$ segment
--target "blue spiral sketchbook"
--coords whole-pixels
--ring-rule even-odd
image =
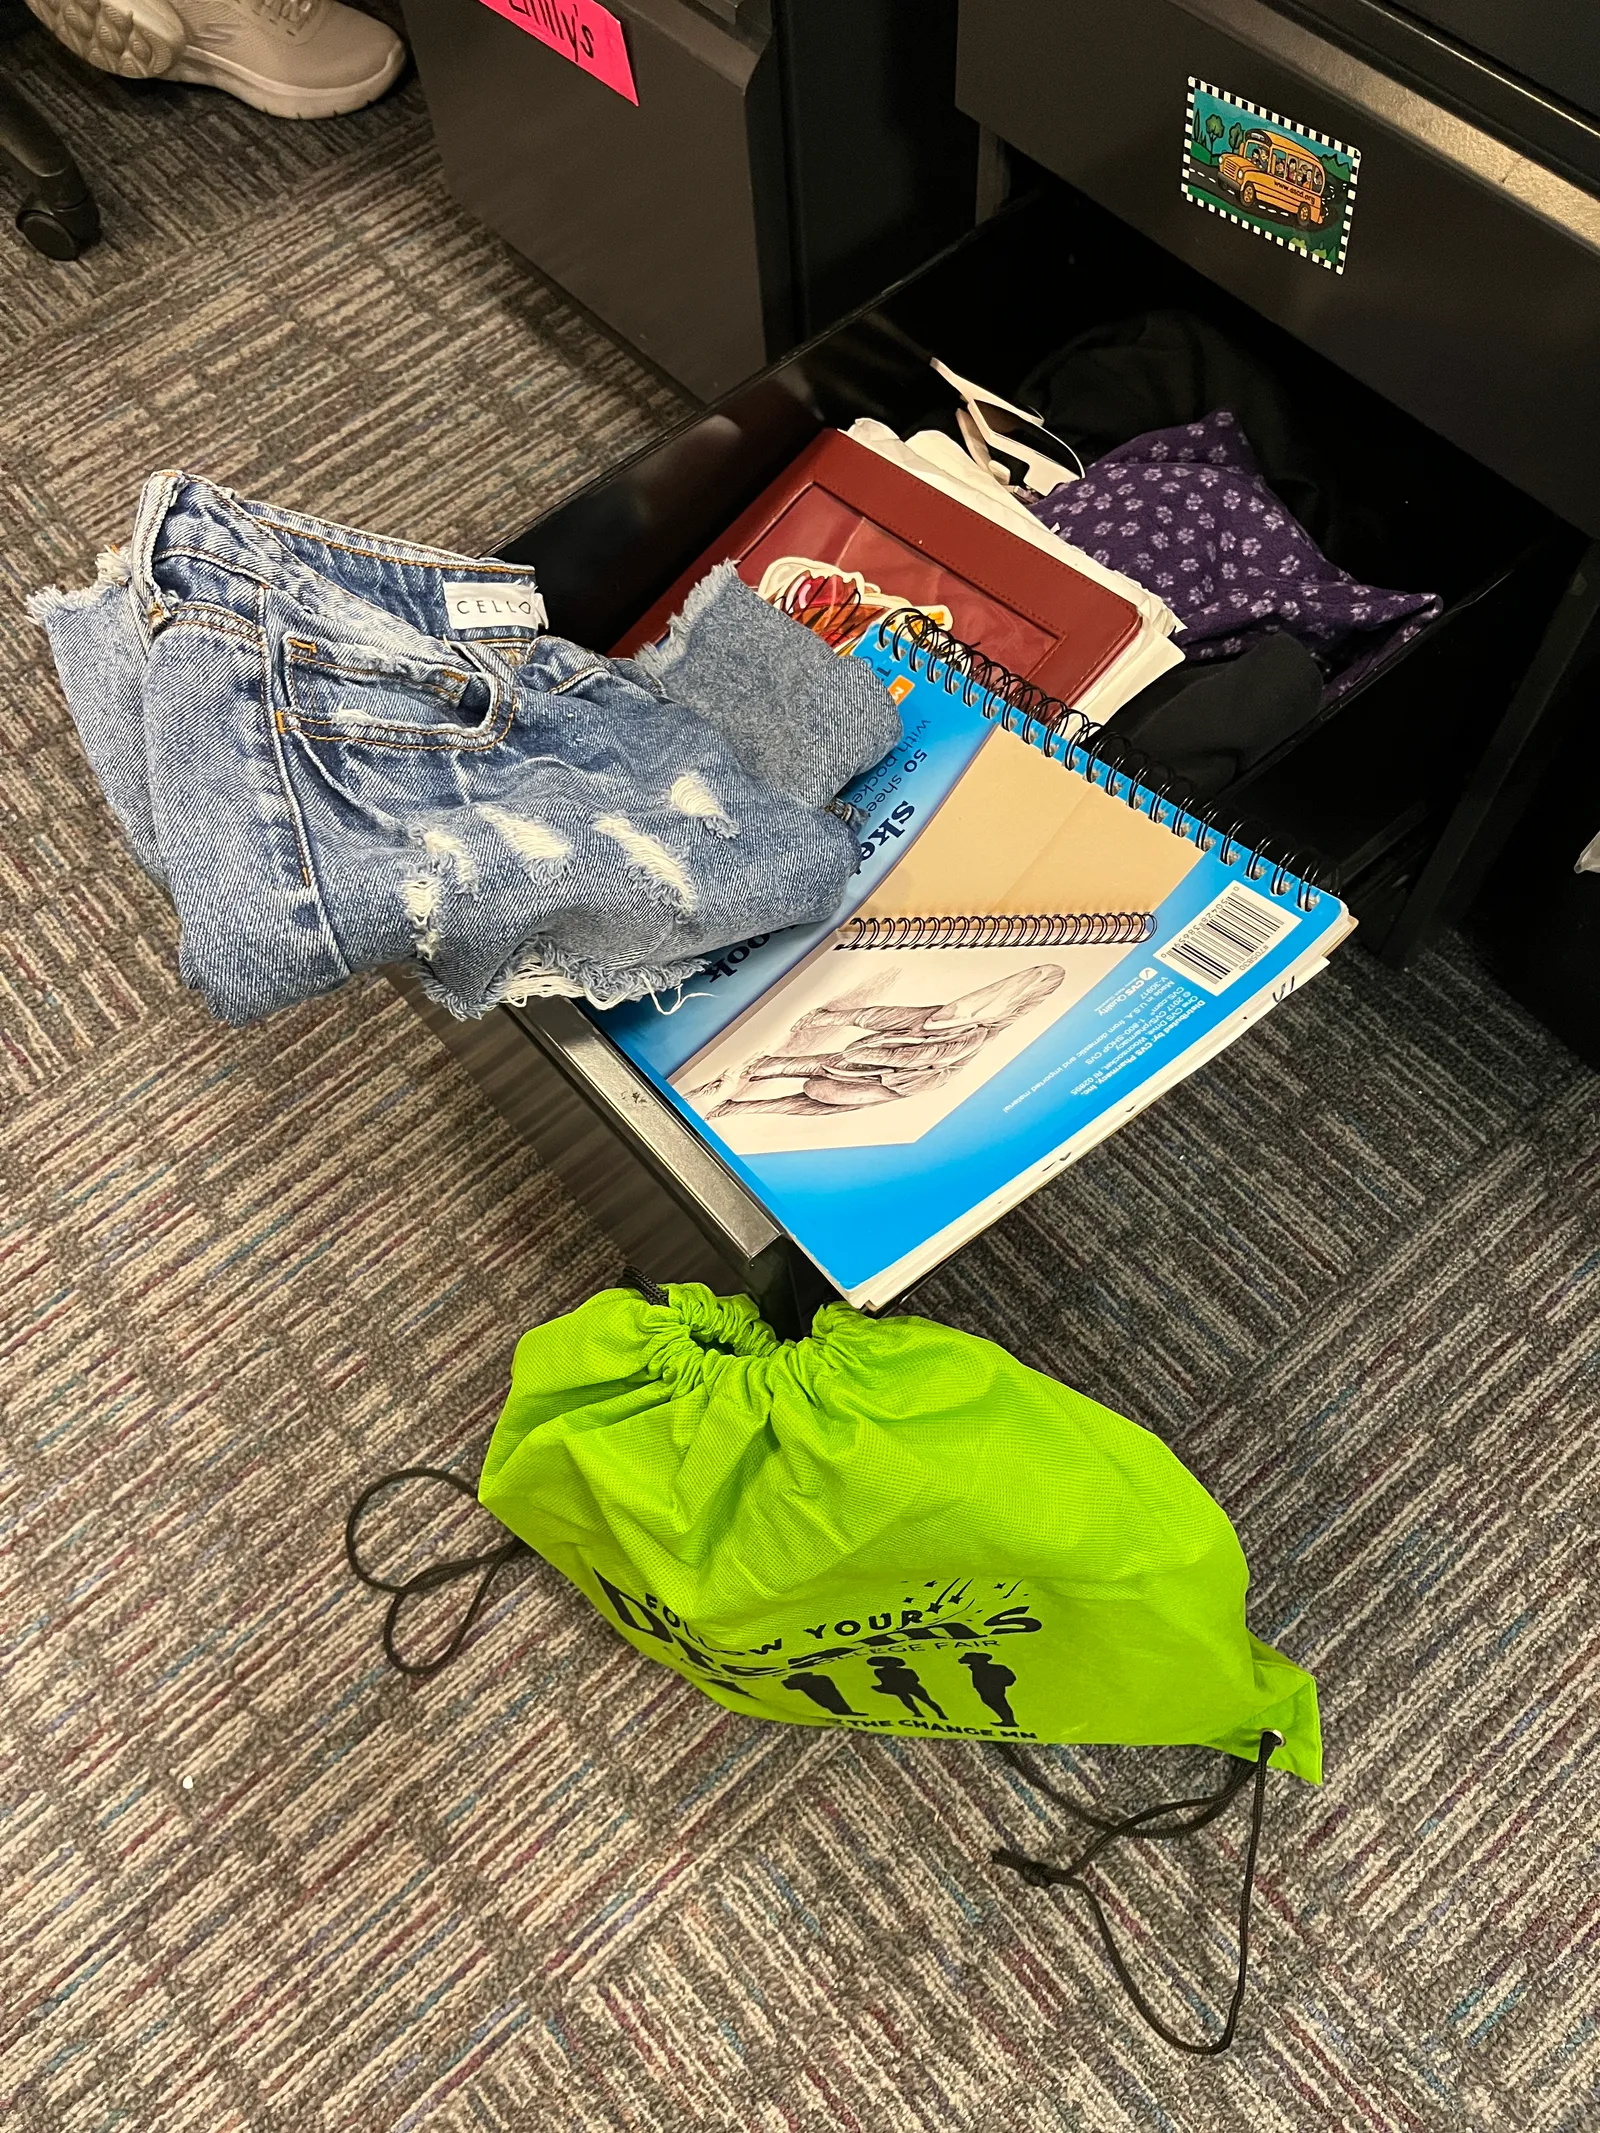
[[[879,1308],[1232,1040],[1320,969],[1354,923],[1338,899],[1103,760],[1085,721],[1042,719],[1038,706],[942,632],[875,638],[869,657],[900,699],[907,739],[863,782],[863,866],[833,927],[783,933],[752,949],[675,1016],[644,1004],[596,1018],[627,1055],[655,1081],[843,1294],[862,1308]],[[1154,932],[1138,945],[968,946],[962,922],[1002,913],[1152,913]],[[939,946],[845,946],[837,925],[853,913],[884,919],[946,915]],[[902,808],[901,835],[876,834]]]
[[[597,1015],[601,1028],[637,1063],[661,1078],[671,1076],[834,932],[840,922],[862,906],[939,809],[987,739],[992,723],[976,706],[931,679],[907,636],[874,631],[848,655],[865,659],[888,688],[902,715],[902,739],[888,754],[841,795],[857,812],[862,861],[837,912],[820,925],[788,929],[730,948],[685,987],[682,1000],[657,1004],[652,998],[626,1004]]]

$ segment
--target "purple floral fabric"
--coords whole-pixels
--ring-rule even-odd
[[[1443,610],[1434,594],[1398,592],[1361,584],[1330,562],[1267,485],[1235,415],[1219,409],[1201,421],[1147,433],[1095,460],[1081,480],[1061,486],[1031,507],[1044,524],[1103,564],[1131,576],[1166,600],[1185,626],[1177,642],[1191,661],[1233,656],[1267,633],[1284,630],[1299,639],[1337,679],[1330,693],[1338,693]]]

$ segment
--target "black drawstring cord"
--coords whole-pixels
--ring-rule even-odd
[[[1007,1849],[995,1850],[991,1860],[1018,1873],[1031,1887],[1071,1886],[1087,1899],[1112,1967],[1141,2017],[1169,2046],[1197,2056],[1214,2056],[1227,2050],[1233,2041],[1246,1989],[1253,1887],[1263,1823],[1266,1778],[1271,1754],[1283,1737],[1270,1730],[1263,1731],[1255,1764],[1240,1763],[1216,1793],[1155,1806],[1114,1822],[1100,1818],[1052,1786],[1021,1752],[1008,1744],[1002,1751],[1005,1758],[1033,1787],[1101,1834],[1064,1869]],[[1154,2011],[1137,1986],[1120,1951],[1103,1908],[1092,1887],[1082,1878],[1089,1865],[1119,1837],[1156,1842],[1194,1833],[1216,1819],[1254,1777],[1250,1827],[1238,1921],[1239,1960],[1235,1985],[1224,2027],[1215,2039],[1197,2041],[1177,2035]],[[1190,1819],[1149,1827],[1163,1817],[1182,1816],[1195,1809]]]
[[[654,1282],[630,1262],[623,1267],[620,1286],[635,1288],[648,1304],[662,1306],[669,1304],[670,1298],[666,1289]]]
[[[473,1555],[445,1560],[402,1582],[389,1581],[369,1571],[357,1556],[356,1530],[364,1510],[377,1493],[409,1479],[427,1479],[442,1483],[476,1503],[476,1489],[458,1475],[422,1465],[392,1472],[373,1481],[353,1503],[345,1528],[345,1550],[352,1572],[367,1586],[392,1595],[383,1626],[383,1647],[388,1660],[398,1670],[411,1676],[428,1676],[439,1670],[457,1654],[476,1619],[500,1570],[519,1555],[532,1552],[517,1535]],[[410,1661],[400,1656],[394,1640],[403,1603],[412,1596],[436,1590],[481,1568],[484,1573],[466,1611],[446,1646],[437,1656],[425,1661]]]
[[[421,1678],[439,1671],[458,1653],[485,1603],[495,1579],[506,1564],[533,1551],[516,1535],[472,1555],[444,1560],[400,1583],[380,1577],[363,1565],[357,1550],[357,1529],[368,1504],[380,1492],[413,1478],[435,1481],[476,1502],[477,1490],[458,1475],[426,1465],[397,1470],[376,1479],[359,1495],[349,1511],[345,1531],[345,1551],[352,1573],[370,1588],[392,1595],[383,1626],[383,1649],[388,1660],[399,1672]],[[480,1569],[483,1573],[468,1607],[444,1648],[428,1661],[403,1659],[396,1646],[396,1633],[404,1603],[412,1597],[437,1590]],[[667,1305],[669,1293],[630,1264],[623,1270],[622,1285],[635,1288],[651,1305]]]

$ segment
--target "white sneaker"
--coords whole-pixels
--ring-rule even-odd
[[[405,61],[405,46],[385,25],[337,0],[26,0],[29,8],[69,50],[96,67],[128,78],[156,77],[219,87],[258,109],[286,118],[321,118],[352,111],[372,101],[392,83]]]

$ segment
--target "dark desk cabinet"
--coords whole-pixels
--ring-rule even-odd
[[[1583,1059],[1600,1071],[1600,873],[1575,870],[1575,858],[1600,832],[1600,691],[1595,692],[1547,767],[1526,812],[1463,919],[1463,929],[1498,980]]]
[[[562,507],[507,551],[537,570],[554,626],[585,642],[613,644],[822,426],[874,415],[902,432],[949,416],[951,396],[928,369],[929,356],[1013,395],[1036,363],[1082,330],[1154,307],[1181,309],[1226,331],[1310,418],[1323,455],[1339,460],[1348,487],[1369,500],[1355,536],[1333,559],[1360,578],[1441,593],[1445,614],[1223,796],[1228,808],[1307,857],[1322,859],[1362,918],[1367,945],[1383,946],[1538,646],[1585,544],[1572,526],[1072,188],[1044,185],[879,300]]]
[[[1600,121],[1600,17],[1591,0],[1433,0],[1407,0],[1403,8],[1382,0],[1280,0],[1280,5],[1357,46],[1377,51],[1433,92],[1500,123],[1531,142],[1537,122],[1532,106],[1543,105],[1552,122]]]
[[[1600,196],[1259,0],[963,0],[957,97],[987,127],[1576,525],[1600,535]],[[1182,187],[1191,83],[1205,83],[1360,151],[1347,253],[1337,273],[1192,202]]]
[[[1571,878],[1578,845],[1600,827],[1592,730],[1600,608],[1600,366],[1599,200],[1563,179],[1541,194],[1541,172],[1481,131],[1466,139],[1412,103],[1386,103],[1368,74],[1335,76],[1347,55],[1269,41],[1304,27],[1252,0],[963,0],[958,93],[975,119],[1056,172],[933,261],[559,506],[504,551],[536,571],[556,630],[610,646],[820,430],[869,414],[904,432],[951,413],[929,357],[1014,396],[1037,364],[1080,332],[1155,307],[1178,308],[1220,328],[1272,378],[1370,505],[1333,559],[1360,577],[1441,593],[1445,612],[1221,796],[1220,808],[1291,849],[1324,859],[1362,921],[1361,940],[1398,963],[1480,878],[1555,735],[1589,735],[1542,794],[1485,896],[1497,919],[1481,936],[1515,990],[1529,931],[1553,914],[1572,956],[1545,955],[1550,987],[1600,940],[1600,877]],[[709,1268],[755,1294],[784,1331],[802,1329],[823,1279],[710,1149],[570,1001],[541,1002],[439,1030],[650,1273]],[[1189,70],[1342,141],[1362,135],[1361,202],[1343,275],[1192,206],[1179,190]],[[1565,844],[1556,884],[1529,863],[1542,826]]]
[[[1068,187],[1041,187],[867,307],[567,500],[507,547],[507,558],[535,569],[555,628],[591,644],[613,644],[820,429],[869,414],[905,431],[948,413],[950,396],[928,367],[932,354],[1010,393],[1039,359],[1085,326],[1155,302],[1206,309],[1318,410],[1332,449],[1347,455],[1376,486],[1407,476],[1393,529],[1417,582],[1441,588],[1447,611],[1337,705],[1325,723],[1224,796],[1223,806],[1289,845],[1322,849],[1364,918],[1364,937],[1380,943],[1416,867],[1505,708],[1566,584],[1583,538],[1546,509]],[[826,1289],[821,1276],[683,1120],[570,1001],[534,1001],[470,1025],[435,1016],[434,1025],[647,1272],[680,1278],[689,1267],[757,1294],[775,1325],[798,1332]]]
[[[1367,940],[1401,963],[1440,920],[1459,917],[1530,803],[1530,835],[1570,836],[1538,774],[1588,722],[1600,688],[1600,548],[1576,539],[1600,537],[1600,10],[1587,0],[1511,8],[1480,0],[1429,0],[1413,8],[1366,0],[962,0],[957,99],[984,126],[1186,264],[1242,312],[1264,318],[1506,482],[1467,525],[1484,563],[1525,502],[1548,509],[1554,556],[1568,527],[1564,581],[1537,626],[1534,598],[1516,625],[1497,617],[1468,659],[1498,661],[1499,713],[1485,719],[1468,710],[1483,674],[1460,671],[1431,716],[1422,663],[1374,721],[1375,697],[1253,783],[1251,807],[1308,841],[1377,853],[1329,812],[1358,747],[1377,787],[1428,793],[1415,847],[1367,910]],[[1265,152],[1295,150],[1282,128],[1333,149],[1349,173],[1347,241],[1326,264],[1312,258],[1282,202],[1254,215],[1220,160],[1232,137],[1196,143],[1196,115],[1220,95],[1237,105]],[[1594,996],[1600,976],[1575,938],[1558,943],[1563,977]],[[1587,884],[1544,900],[1558,932],[1568,907],[1593,907]],[[1502,937],[1497,968],[1518,990],[1519,949]]]
[[[1409,11],[1446,34],[1500,62],[1533,83],[1595,114],[1600,114],[1600,26],[1591,0],[1539,0],[1537,5],[1505,5],[1505,0],[1409,0]]]
[[[954,106],[955,0],[610,0],[625,36],[639,101],[626,100],[479,0],[404,0],[407,23],[449,184],[464,206],[692,393],[712,399],[862,301],[972,224],[978,130]]]

